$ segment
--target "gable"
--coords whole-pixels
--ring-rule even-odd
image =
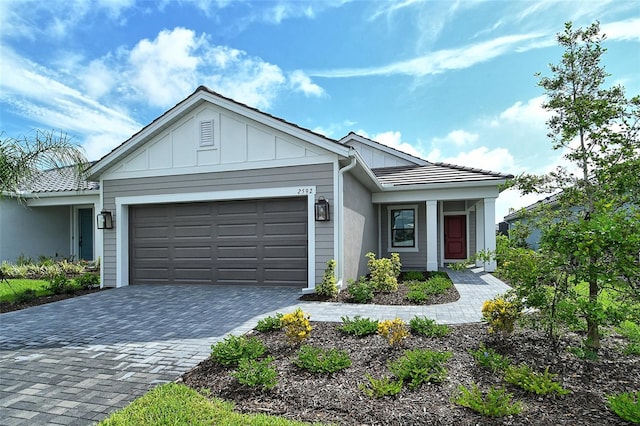
[[[314,144],[208,102],[204,102],[155,134],[136,149],[119,160],[103,175],[103,179],[109,179],[183,173],[195,173],[247,168],[276,167],[280,165],[307,164],[318,162],[325,162],[336,157],[332,153]]]
[[[377,168],[407,166],[418,165],[427,165],[427,161],[395,149],[352,132],[340,140],[340,143],[352,147],[358,152],[369,168],[373,169]]]

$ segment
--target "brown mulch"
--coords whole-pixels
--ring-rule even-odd
[[[94,289],[84,289],[75,291],[73,294],[65,294],[42,296],[36,298],[28,302],[23,303],[5,302],[7,301],[0,302],[0,313],[15,311],[31,307],[59,301],[75,297],[93,293],[109,289],[107,288],[101,289],[99,288]]]
[[[350,354],[352,366],[331,375],[314,375],[298,368],[292,362],[298,349],[288,345],[282,331],[266,333],[250,332],[266,344],[279,375],[279,383],[270,391],[253,390],[240,385],[229,375],[234,369],[221,366],[208,359],[182,377],[185,384],[197,389],[210,389],[210,395],[234,402],[237,410],[249,413],[263,413],[283,416],[290,419],[346,425],[483,425],[491,424],[510,425],[623,425],[628,424],[606,408],[606,394],[637,390],[640,383],[640,362],[638,357],[622,355],[620,348],[622,341],[614,334],[605,339],[597,361],[583,361],[566,351],[568,346],[579,346],[583,336],[569,334],[560,341],[558,347],[552,347],[539,332],[530,330],[518,331],[505,342],[487,333],[485,324],[452,326],[450,334],[442,339],[410,335],[403,348],[391,348],[380,336],[356,337],[346,335],[339,331],[336,323],[314,322],[311,336],[306,343],[314,346],[345,350]],[[442,384],[426,384],[415,390],[404,388],[397,396],[370,399],[357,388],[368,373],[376,378],[391,374],[386,367],[389,360],[397,359],[405,349],[425,348],[441,351],[453,351],[453,356],[447,363],[448,379]],[[513,364],[525,363],[536,370],[556,373],[561,384],[573,393],[565,396],[536,396],[502,381],[499,375],[476,365],[468,350],[477,348],[481,342],[513,360]],[[469,387],[475,382],[486,392],[490,386],[504,387],[525,407],[521,414],[500,418],[485,417],[451,402],[460,384]]]

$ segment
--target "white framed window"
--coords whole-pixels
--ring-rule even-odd
[[[388,221],[389,237],[388,252],[418,252],[418,205],[401,205],[399,206],[388,206]]]

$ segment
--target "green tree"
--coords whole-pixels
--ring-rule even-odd
[[[0,197],[7,193],[19,194],[20,187],[30,180],[36,177],[38,173],[44,170],[57,169],[64,167],[75,167],[79,177],[86,168],[87,162],[82,148],[74,143],[62,131],[58,136],[53,132],[37,130],[33,136],[17,138],[8,137],[0,139]]]
[[[640,95],[627,100],[623,86],[605,86],[607,74],[601,60],[606,49],[601,45],[607,36],[600,34],[599,24],[595,23],[585,29],[574,29],[571,23],[566,23],[564,32],[557,34],[557,41],[564,51],[559,64],[550,64],[551,77],[537,74],[540,86],[545,89],[547,100],[542,106],[553,114],[547,123],[554,150],[561,150],[571,165],[543,176],[521,175],[514,182],[523,193],[555,194],[551,203],[545,203],[529,217],[542,230],[541,253],[564,283],[555,285],[553,296],[554,308],[560,304],[573,315],[582,315],[586,321],[587,337],[585,344],[592,349],[600,348],[599,326],[622,316],[620,310],[608,310],[602,300],[602,290],[606,288],[627,302],[638,303],[640,291],[640,214],[638,207],[640,188],[640,144],[638,138],[640,111]],[[588,295],[578,291],[583,282],[588,284]]]

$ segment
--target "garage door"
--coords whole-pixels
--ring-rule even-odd
[[[130,284],[183,284],[262,285],[307,287],[307,201],[303,198],[280,199],[134,206],[130,207]]]

